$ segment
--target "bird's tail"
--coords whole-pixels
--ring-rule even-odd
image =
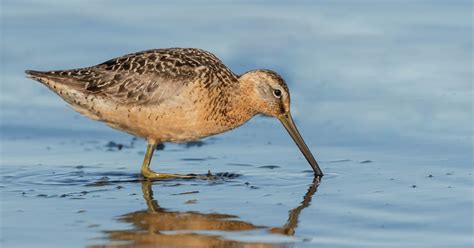
[[[42,83],[49,87],[51,86],[52,81],[57,81],[55,80],[54,79],[54,75],[55,75],[53,71],[40,71],[30,70],[26,70],[25,73],[27,76],[27,77]]]
[[[25,75],[26,73],[27,77],[37,80],[46,76],[47,76],[48,73],[47,72],[31,70],[25,70]]]
[[[87,100],[88,94],[81,85],[79,81],[69,78],[61,71],[42,71],[26,70],[25,72],[28,77],[34,80],[38,81],[46,86],[53,91],[71,105],[76,111],[93,119],[100,119],[96,112],[91,111],[89,110],[94,108],[90,105],[94,103],[88,98]]]
[[[77,79],[70,76],[69,75],[72,70],[64,71],[44,71],[26,70],[25,73],[27,77],[37,81],[43,84],[56,92],[56,88],[63,86],[65,87],[72,88],[79,90],[83,89],[85,83]]]
[[[43,71],[29,70],[25,70],[25,75],[26,73],[27,77],[38,81],[47,79],[54,80],[68,79],[68,77],[64,75],[64,73],[62,72],[66,72],[68,71]]]

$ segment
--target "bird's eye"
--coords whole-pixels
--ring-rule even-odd
[[[276,98],[280,98],[282,94],[281,90],[277,89],[276,88],[273,92],[273,93]]]

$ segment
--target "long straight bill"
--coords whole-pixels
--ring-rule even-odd
[[[305,143],[298,130],[294,122],[290,113],[288,113],[278,118],[279,119],[290,135],[305,157],[308,162],[311,166],[316,176],[323,176],[323,174],[317,162],[313,156],[311,152]]]

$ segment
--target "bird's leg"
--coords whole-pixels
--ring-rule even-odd
[[[147,148],[147,149],[141,169],[141,173],[143,177],[150,179],[189,179],[196,178],[196,176],[188,175],[172,174],[155,172],[150,169],[150,164],[154,150],[155,150],[156,144],[154,144],[148,143]]]

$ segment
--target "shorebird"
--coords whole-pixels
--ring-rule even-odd
[[[145,139],[148,143],[141,169],[142,176],[149,179],[194,178],[194,175],[171,174],[156,172],[150,169],[150,164],[156,145],[163,142],[184,142],[196,140],[230,130],[240,126],[259,113],[279,119],[302,152],[314,171],[315,176],[321,177],[323,173],[297,129],[290,113],[290,94],[287,85],[281,76],[270,70],[260,69],[249,71],[239,76],[226,67],[215,55],[205,50],[193,48],[169,48],[149,50],[125,55],[94,66],[67,70],[40,71],[26,70],[29,77],[42,83],[71,105],[74,110],[92,119],[104,122],[111,127]]]

